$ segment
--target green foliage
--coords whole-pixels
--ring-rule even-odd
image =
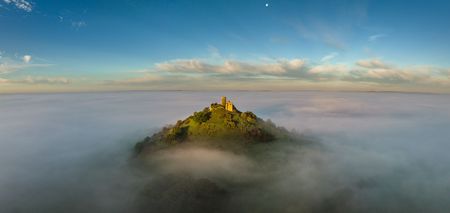
[[[196,112],[191,118],[199,124],[190,124],[189,135],[193,137],[207,137],[217,139],[244,139],[250,141],[257,141],[261,142],[275,140],[275,134],[280,130],[272,123],[267,123],[261,119],[260,119],[253,113],[248,111],[242,113],[238,111],[231,112],[227,111],[220,105],[211,104],[211,110],[206,108],[200,112]]]
[[[193,120],[197,122],[197,123],[201,123],[205,122],[209,120],[211,116],[211,113],[206,107],[205,110],[199,112],[195,112],[193,116]]]
[[[179,120],[175,125],[171,126],[165,127],[159,132],[141,142],[135,145],[135,149],[139,152],[152,146],[151,144],[157,144],[155,146],[163,147],[167,145],[180,143],[185,141],[202,143],[200,141],[207,141],[211,143],[223,141],[232,141],[238,143],[244,141],[253,143],[273,141],[277,139],[281,139],[285,140],[290,138],[290,133],[283,128],[279,128],[270,120],[265,121],[259,118],[252,112],[241,112],[237,110],[232,112],[226,111],[222,105],[215,104],[211,104],[211,107],[195,113],[191,116],[184,120]],[[218,145],[225,146],[223,143]]]
[[[255,123],[257,118],[257,117],[254,113],[247,111],[248,112],[241,113],[241,116],[244,121],[251,123]]]
[[[170,141],[176,141],[180,142],[184,140],[187,136],[188,131],[188,127],[184,127],[176,126],[168,130],[168,132],[166,136],[166,141],[172,142]]]

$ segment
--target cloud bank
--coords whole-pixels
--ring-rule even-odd
[[[138,90],[142,89],[163,90],[268,90],[334,90],[428,92],[448,93],[450,86],[449,68],[424,65],[410,66],[399,66],[377,58],[371,58],[357,61],[353,63],[330,63],[339,53],[333,52],[323,57],[320,63],[314,62],[307,59],[297,58],[288,59],[284,58],[276,59],[265,58],[260,60],[246,61],[223,58],[217,48],[210,46],[209,50],[211,54],[211,58],[177,59],[156,63],[149,68],[136,71],[130,71],[120,76],[109,79],[87,80],[80,80],[80,84],[69,87],[57,87],[73,91],[90,89],[94,90]],[[30,84],[67,85],[72,82],[69,78],[60,75],[51,77],[34,74],[10,75],[19,71],[25,72],[29,69],[52,66],[51,64],[43,64],[33,63],[32,56],[26,55],[19,61],[4,58],[0,59],[0,73],[3,79],[2,84],[8,83],[12,90],[21,84]],[[35,92],[31,86],[30,91]]]
[[[238,61],[227,60],[223,64],[217,65],[206,62],[199,60],[194,59],[190,60],[176,60],[159,63],[155,64],[155,70],[160,71],[178,73],[209,73],[232,74],[238,73],[259,74],[264,74],[277,75],[301,69],[305,63],[305,61],[300,59],[291,59],[293,60],[280,59],[273,63],[262,63],[264,64],[249,63]]]
[[[156,63],[154,67],[147,70],[144,77],[137,77],[132,79],[113,81],[107,82],[114,84],[136,84],[171,82],[178,84],[186,84],[185,79],[204,81],[203,85],[208,85],[210,81],[220,80],[227,82],[251,81],[256,84],[278,80],[280,84],[283,83],[294,85],[301,85],[301,82],[319,83],[324,84],[336,82],[344,83],[350,85],[356,85],[371,84],[373,89],[378,85],[388,85],[401,87],[405,87],[425,86],[446,88],[450,86],[450,80],[448,76],[448,69],[430,66],[421,66],[399,67],[376,58],[357,61],[353,64],[312,63],[307,60],[298,58],[293,59],[280,59],[251,62],[247,62],[235,60],[226,60],[222,63],[212,63],[207,60],[197,59],[186,59],[172,60],[159,63]],[[327,62],[338,55],[333,53],[322,58]],[[191,85],[194,89],[199,84],[195,83]]]
[[[264,146],[251,151],[257,155],[194,147],[163,152],[154,158],[152,170],[146,171],[129,164],[131,149],[135,142],[164,125],[182,118],[214,101],[223,94],[211,92],[126,92],[119,93],[52,94],[30,95],[21,94],[0,96],[0,121],[0,135],[0,204],[0,212],[54,212],[62,209],[66,212],[144,212],[157,209],[161,212],[173,212],[179,210],[199,212],[217,208],[223,212],[330,212],[444,212],[450,207],[448,203],[450,179],[448,162],[450,105],[448,95],[401,94],[393,93],[257,92],[227,92],[241,110],[250,110],[265,119],[269,118],[279,125],[295,129],[321,146],[272,145]],[[137,204],[143,199],[146,208],[142,211]],[[204,205],[200,201],[208,201],[214,206]]]

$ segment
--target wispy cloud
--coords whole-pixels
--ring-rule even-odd
[[[288,72],[292,70],[297,70],[301,68],[305,63],[305,61],[301,59],[294,59],[290,60],[284,59],[280,59],[272,63],[262,63],[258,64],[232,60],[227,60],[222,64],[214,64],[197,59],[182,59],[178,60],[173,60],[155,64],[155,71],[162,71],[176,73],[213,73],[230,74],[234,73],[263,74],[270,74],[274,75]]]
[[[212,45],[208,45],[208,51],[210,54],[212,58],[220,58],[222,57],[220,52],[218,48]]]
[[[0,60],[0,75],[2,75],[2,78],[0,78],[0,83],[5,84],[70,84],[70,79],[63,77],[50,77],[36,76],[16,77],[11,77],[14,76],[9,74],[20,71],[24,71],[28,69],[33,68],[48,67],[54,64],[38,64],[32,63],[32,55],[23,55],[19,61],[19,56],[16,54],[14,58],[6,57]]]
[[[0,74],[5,74],[14,72],[25,69],[29,68],[42,67],[48,67],[53,65],[51,64],[16,64],[4,63],[0,63]]]
[[[72,21],[71,24],[72,27],[77,30],[83,27],[86,27],[87,25],[85,21]]]
[[[392,68],[392,67],[379,59],[367,59],[365,60],[360,60],[356,62],[356,66],[357,65],[364,68],[382,68],[387,69]]]
[[[308,73],[317,75],[322,74],[327,74],[333,76],[337,76],[347,72],[349,70],[347,66],[343,64],[323,64],[325,65],[321,65],[313,66],[308,69]]]
[[[70,84],[71,82],[72,81],[68,78],[64,77],[53,77],[35,76],[27,76],[23,78],[14,79],[10,79],[0,78],[0,84],[6,84],[4,83],[11,84],[32,84],[36,85],[41,84],[53,85],[60,84]]]
[[[23,0],[2,0],[7,4],[11,4],[15,6],[17,8],[23,10],[27,12],[32,12],[33,8],[33,4],[29,1]]]
[[[370,36],[369,35],[368,41],[370,42],[374,42],[381,38],[386,37],[388,36],[385,34],[375,34]]]
[[[370,59],[366,60],[362,60],[355,63],[361,68],[352,70],[348,76],[345,76],[344,80],[359,82],[371,82],[389,84],[414,84],[419,85],[442,86],[450,86],[450,78],[441,72],[446,69],[430,66],[423,66],[399,67],[392,65],[388,65],[384,62],[378,59]]]
[[[19,57],[17,54],[13,57],[4,56],[6,57],[0,57],[0,74],[6,74],[14,72],[21,70],[24,70],[30,68],[43,67],[47,67],[52,66],[52,64],[32,63],[32,56],[30,55],[26,55],[22,56],[19,61]]]
[[[34,76],[28,76],[23,79],[17,80],[11,80],[9,81],[15,83],[30,84],[67,84],[71,83],[71,80],[65,77],[52,77]]]
[[[327,55],[323,57],[322,56],[321,62],[325,62],[329,61],[333,59],[339,55],[339,53],[335,52],[331,52],[333,53],[330,53]]]
[[[321,21],[316,20],[307,25],[303,22],[298,21],[298,22],[294,24],[294,27],[301,37],[313,41],[319,41],[329,46],[337,49],[342,50],[346,48],[346,44],[341,37],[341,33],[333,27],[328,25]]]

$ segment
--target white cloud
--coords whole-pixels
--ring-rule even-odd
[[[346,65],[342,64],[336,64],[332,65],[327,64],[323,65],[320,65],[314,66],[308,70],[308,73],[313,74],[329,74],[340,75],[343,73],[344,73],[348,72],[348,68]]]
[[[22,59],[23,59],[23,62],[28,63],[30,62],[32,58],[31,55],[24,55]]]
[[[240,61],[230,60],[225,61],[223,64],[214,64],[210,63],[197,59],[183,59],[179,60],[173,60],[165,62],[155,64],[156,71],[161,71],[179,73],[215,73],[228,74],[237,73],[260,74],[282,74],[293,70],[297,70],[303,67],[305,61],[301,59],[293,59],[291,60],[281,59],[271,63],[249,63]]]
[[[385,34],[377,34],[369,36],[368,41],[370,42],[374,42],[381,38],[388,36]]]
[[[70,79],[63,77],[51,77],[33,76],[28,76],[23,79],[15,80],[11,80],[9,81],[15,83],[32,84],[68,84],[71,82]]]
[[[23,10],[27,12],[31,12],[33,10],[33,6],[31,2],[24,0],[2,0],[7,4],[12,4],[19,9]]]
[[[365,75],[362,76],[373,79],[386,80],[406,81],[410,81],[422,79],[421,75],[401,70],[385,69],[372,69],[367,71]],[[422,77],[427,77],[425,76],[424,76]]]
[[[370,63],[366,64],[362,64],[368,66],[361,66],[361,64],[356,63],[364,69],[360,69],[352,70],[350,75],[345,77],[345,80],[353,81],[368,82],[372,82],[388,84],[411,84],[437,86],[450,86],[450,79],[442,71],[443,69],[435,67],[427,66],[397,67],[384,65],[386,64],[380,61],[379,60],[380,64],[372,64]]]
[[[326,62],[331,60],[338,56],[340,54],[336,52],[331,52],[333,53],[330,53],[322,58],[321,60],[322,62]]]
[[[356,66],[357,65],[364,68],[390,68],[392,67],[379,59],[367,59],[365,60],[360,60],[356,62]]]
[[[26,64],[8,63],[0,63],[0,74],[4,74],[11,73],[16,71],[25,69],[29,68],[38,67],[45,67],[52,66],[52,64]]]
[[[53,77],[33,76],[25,76],[27,77],[16,79],[10,79],[0,78],[0,84],[4,83],[15,84],[47,84],[51,85],[60,84],[67,84],[71,83],[71,80],[67,78],[63,77]]]
[[[307,64],[305,60],[301,59],[292,59],[264,60],[249,62],[233,60],[229,60],[216,64],[206,60],[194,59],[180,59],[158,63],[151,69],[146,70],[146,74],[152,74],[152,75],[134,79],[130,79],[120,83],[139,84],[144,84],[157,82],[162,84],[167,83],[176,84],[186,81],[200,80],[209,82],[226,81],[233,82],[244,81],[249,82],[251,81],[258,82],[274,80],[285,81],[299,80],[297,81],[320,82],[364,83],[362,84],[370,83],[384,85],[419,85],[442,86],[450,86],[449,71],[445,69],[427,66],[403,67],[398,67],[389,64],[379,59],[369,59],[357,61],[354,65],[321,63],[322,64]]]

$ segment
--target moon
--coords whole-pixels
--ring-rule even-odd
[[[267,7],[270,5],[267,3],[264,5]]]

